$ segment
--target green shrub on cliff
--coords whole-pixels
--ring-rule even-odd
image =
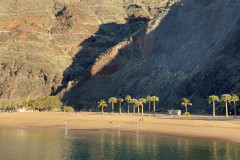
[[[50,111],[60,111],[63,104],[57,97],[53,96],[47,96],[45,97],[40,97],[37,99],[40,103],[42,107],[42,109]]]
[[[1,108],[4,112],[7,108],[7,106],[4,101],[1,106]]]
[[[190,116],[190,113],[189,112],[185,112],[184,114],[186,117]]]
[[[70,106],[64,106],[63,109],[63,111],[68,112],[74,112],[74,108],[73,108]]]

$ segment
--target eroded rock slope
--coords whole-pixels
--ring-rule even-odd
[[[108,66],[121,66],[116,72],[109,74],[103,72],[101,76],[96,77],[89,80],[80,87],[69,92],[72,97],[69,101],[73,104],[77,104],[81,106],[96,106],[96,99],[107,98],[113,96],[124,96],[128,94],[138,98],[146,96],[147,94],[160,96],[159,108],[181,108],[180,103],[182,97],[186,97],[190,98],[194,105],[190,111],[197,111],[204,109],[208,106],[207,101],[208,96],[212,94],[220,95],[226,93],[239,93],[239,80],[240,82],[239,72],[240,68],[239,63],[239,48],[240,2],[236,0],[224,1],[226,0],[214,0],[208,1],[200,0],[183,0],[170,8],[165,14],[161,15],[151,23],[145,31],[132,39],[129,44],[120,50],[118,55],[109,65],[105,67],[107,71]]]
[[[41,1],[35,0],[2,0],[0,3],[0,58],[1,65],[0,72],[1,77],[0,82],[0,96],[3,101],[7,99],[13,100],[18,99],[25,99],[35,98],[39,96],[55,95],[59,92],[64,93],[66,86],[74,81],[85,81],[89,78],[88,73],[91,68],[91,66],[100,55],[110,48],[114,46],[124,39],[128,37],[144,25],[151,17],[156,15],[167,5],[167,1],[162,1],[151,3],[151,1],[142,2],[134,1],[137,3],[111,0],[98,1],[100,0],[83,0],[79,1],[69,0],[45,0]]]

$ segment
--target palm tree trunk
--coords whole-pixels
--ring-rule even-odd
[[[234,100],[234,107],[235,119],[236,117],[236,102]]]
[[[226,118],[228,118],[228,105],[227,104],[228,102],[226,100]]]
[[[128,115],[129,113],[129,100],[128,102]]]
[[[102,109],[102,115],[104,115],[103,107],[101,107]]]
[[[112,101],[112,113],[114,113],[114,105]]]
[[[215,101],[213,101],[213,117],[215,117]]]
[[[185,105],[186,112],[187,114],[187,105]]]
[[[150,100],[149,103],[149,114],[147,115],[150,115]]]
[[[141,114],[142,118],[142,123],[143,121],[143,103],[142,106],[142,116]]]
[[[121,103],[119,103],[119,114],[121,114]]]
[[[138,114],[136,115],[139,115],[139,105],[138,108]]]
[[[153,101],[153,105],[154,105],[153,107],[154,111],[153,115],[155,115],[155,105],[155,101]]]
[[[133,103],[133,115],[135,115],[135,105]]]

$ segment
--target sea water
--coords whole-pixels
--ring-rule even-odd
[[[109,160],[113,159],[126,160],[148,160],[150,159],[169,160],[230,160],[235,159],[240,160],[240,144],[235,143],[212,140],[189,138],[166,136],[159,134],[150,134],[142,133],[138,130],[129,133],[120,130],[108,132],[106,131],[100,131],[68,130],[36,128],[29,129],[19,128],[0,128],[0,160],[83,160],[87,159],[94,160]]]

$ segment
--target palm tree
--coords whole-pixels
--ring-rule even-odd
[[[147,115],[150,115],[150,103],[151,105],[152,98],[149,94],[146,98],[146,100],[149,104],[149,114]]]
[[[139,102],[141,102],[142,109],[142,113],[141,115],[142,117],[142,121],[143,119],[143,104],[147,102],[147,100],[143,98],[139,99]]]
[[[133,103],[133,114],[135,114],[135,105],[136,107],[135,103],[139,100],[136,99],[132,99],[131,98],[130,103]]]
[[[233,93],[231,101],[234,102],[234,107],[235,119],[236,117],[236,102],[240,100],[239,99],[238,95],[234,94]]]
[[[102,112],[103,116],[104,114],[103,108],[108,106],[106,102],[104,101],[106,100],[100,100],[99,102],[98,100],[98,105],[99,103],[98,107],[101,107]]]
[[[212,103],[213,103],[213,117],[215,117],[215,102],[219,102],[220,101],[218,96],[214,95],[210,95],[212,96],[209,96],[209,104]]]
[[[129,96],[128,94],[125,98],[125,99],[128,103],[128,115],[129,113],[129,105],[131,98],[130,94]]]
[[[192,106],[192,103],[189,102],[191,101],[186,98],[183,98],[183,100],[182,105],[185,106],[186,112],[187,114],[187,108],[188,104],[190,106]]]
[[[110,99],[109,97],[108,103],[111,103],[112,105],[112,113],[114,113],[114,103],[117,103],[117,98],[113,97],[111,97]]]
[[[228,116],[228,103],[230,103],[232,99],[231,95],[229,94],[223,94],[221,97],[221,101],[224,101],[226,104],[226,119]]]
[[[122,98],[118,98],[117,101],[119,104],[119,114],[121,114],[121,104],[123,101],[123,99]]]
[[[139,106],[143,105],[142,104],[138,99],[135,103],[135,104],[138,108],[138,114],[136,115],[139,115]]]
[[[159,101],[159,98],[155,96],[153,96],[152,98],[151,96],[151,100],[153,103],[153,108],[154,112],[153,115],[155,115],[155,105],[156,101]]]

